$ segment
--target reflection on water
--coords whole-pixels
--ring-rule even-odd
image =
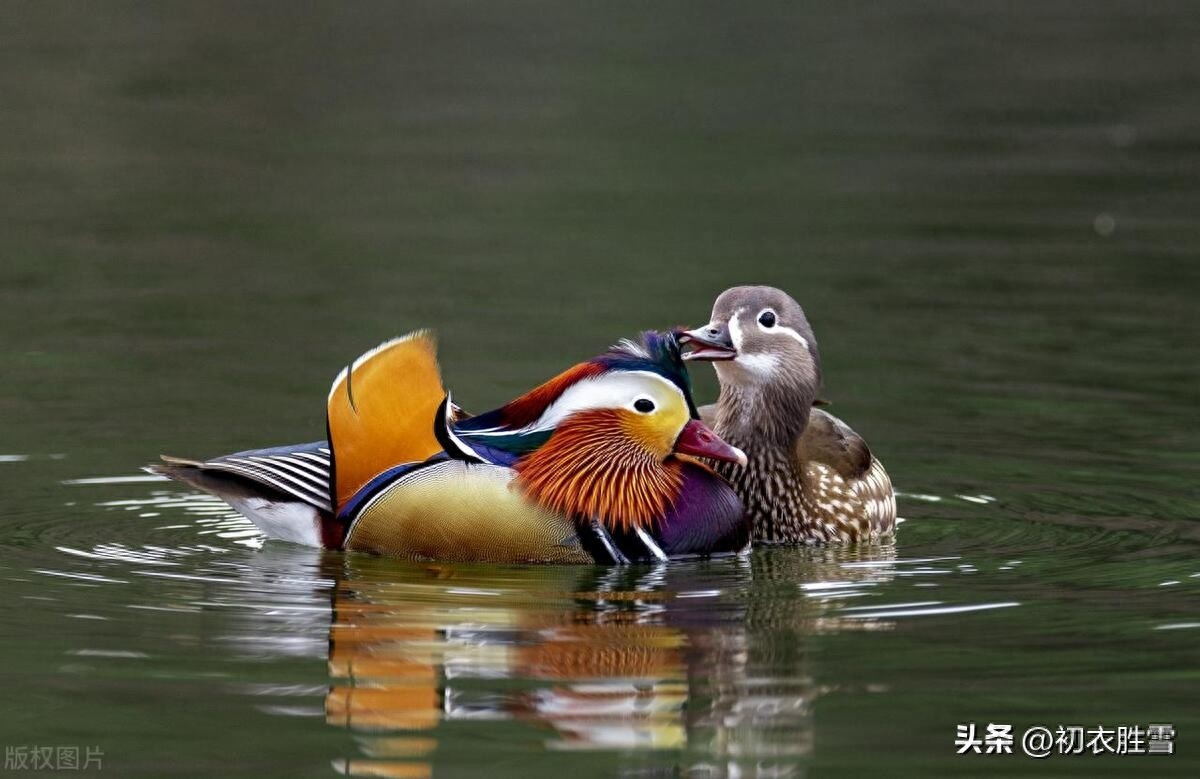
[[[812,750],[812,700],[820,692],[801,663],[782,677],[751,642],[749,630],[785,630],[799,642],[812,631],[841,629],[826,598],[793,600],[791,608],[764,608],[752,596],[753,587],[813,580],[854,590],[888,576],[877,569],[848,570],[834,560],[818,560],[784,572],[748,560],[642,569],[541,569],[509,571],[507,575],[436,566],[414,569],[350,560],[334,592],[329,664],[333,683],[327,699],[328,721],[371,736],[361,742],[365,757],[348,760],[344,769],[355,775],[405,776],[434,758],[441,730],[450,727],[489,729],[499,722],[513,722],[547,750],[647,751],[667,754],[663,764],[727,775],[744,762],[768,771]],[[869,555],[879,561],[890,559],[890,551]]]
[[[328,724],[354,734],[354,751],[329,757],[337,771],[356,776],[432,776],[436,765],[468,767],[473,758],[456,751],[457,744],[484,742],[501,727],[512,744],[548,754],[587,751],[621,770],[661,769],[705,776],[797,776],[818,741],[812,707],[824,695],[848,690],[819,679],[810,659],[814,638],[835,633],[893,630],[896,618],[1017,606],[1012,602],[964,603],[879,597],[881,589],[899,580],[932,587],[940,576],[973,572],[953,557],[899,559],[893,547],[764,551],[746,557],[646,567],[519,567],[419,564],[270,543],[249,561],[230,554],[240,544],[262,545],[248,524],[212,498],[176,490],[149,489],[149,495],[97,501],[105,512],[127,512],[159,524],[150,533],[190,527],[195,536],[220,538],[220,545],[203,543],[176,545],[99,543],[85,549],[62,546],[64,567],[35,573],[117,585],[145,576],[161,582],[150,603],[127,603],[128,608],[182,613],[223,612],[229,617],[219,639],[229,652],[248,657],[326,658],[328,687],[234,682],[239,694],[274,701],[256,707],[272,717],[323,717]],[[80,649],[83,656],[132,657],[127,650]],[[101,564],[106,574],[71,569],[71,560]],[[119,478],[76,480],[76,486],[132,483]],[[873,683],[850,693],[884,693],[887,683]]]
[[[419,564],[263,542],[251,525],[215,499],[137,478],[107,477],[72,480],[73,505],[89,504],[115,541],[43,524],[36,532],[58,551],[52,565],[41,559],[8,579],[32,585],[53,580],[96,591],[78,608],[62,593],[22,597],[63,611],[79,629],[63,650],[66,674],[101,680],[135,666],[148,678],[221,683],[211,694],[236,699],[232,706],[277,723],[285,743],[304,731],[306,764],[354,776],[417,777],[487,773],[506,778],[572,772],[583,758],[599,775],[798,776],[847,749],[846,737],[862,726],[915,732],[909,751],[934,748],[955,719],[980,716],[971,696],[925,700],[942,675],[994,679],[993,711],[1009,677],[1021,679],[1032,655],[1009,638],[1031,630],[1062,647],[1064,668],[1104,668],[1090,648],[1113,640],[1106,622],[1089,619],[1081,609],[1124,607],[1087,563],[1089,550],[1107,556],[1113,537],[1102,533],[1076,540],[1050,524],[1039,537],[1013,538],[1007,521],[987,514],[1005,503],[986,495],[903,496],[909,515],[925,506],[952,507],[951,530],[961,522],[977,523],[973,544],[951,543],[964,554],[946,554],[936,533],[901,553],[893,545],[853,549],[763,549],[741,558],[634,567],[543,567]],[[1182,597],[1160,599],[1136,641],[1169,654],[1197,623],[1182,607],[1200,577],[1193,567],[1156,588]],[[1031,604],[1056,577],[1068,583],[1074,602],[1058,613]],[[147,643],[123,630],[130,613],[161,621],[158,639]],[[871,714],[908,708],[933,723],[933,736],[910,722],[871,721]],[[189,660],[170,660],[182,650],[201,653]]]

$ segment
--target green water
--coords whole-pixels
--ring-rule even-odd
[[[0,26],[0,601],[0,743],[100,749],[103,776],[697,776],[701,777],[1101,775],[1200,775],[1200,537],[1199,294],[1200,290],[1200,15],[1191,3],[889,4],[643,3],[173,4],[7,3]],[[704,322],[713,296],[732,283],[774,283],[803,302],[821,343],[827,396],[890,468],[905,519],[893,548],[758,551],[749,559],[623,570],[421,566],[265,543],[217,503],[166,482],[135,481],[139,466],[162,452],[199,456],[321,437],[325,390],[340,365],[380,340],[422,325],[439,331],[446,382],[464,405],[487,409],[640,328]],[[1032,726],[1175,724],[1175,755],[957,755],[956,724]],[[710,369],[695,371],[702,400],[716,392]]]

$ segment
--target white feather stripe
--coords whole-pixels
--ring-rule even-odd
[[[224,463],[237,463],[289,480],[298,486],[307,489],[311,489],[318,492],[327,488],[327,481],[316,477],[312,474],[298,469],[274,458],[269,459],[243,456],[223,458],[205,465],[219,466]]]
[[[645,359],[650,359],[650,354],[645,346],[630,339],[626,338],[620,340],[616,346],[616,349],[623,351],[633,356]]]
[[[418,329],[407,334],[384,342],[356,358],[348,367],[341,370],[337,375],[331,387],[327,400],[331,401],[338,390],[346,380],[347,375],[382,352],[397,344],[411,340],[415,338],[430,335],[430,331],[426,329]]]
[[[315,474],[307,470],[300,469],[282,460],[274,458],[268,461],[257,460],[257,464],[266,472],[277,474],[284,477],[290,478],[314,494],[325,494],[328,490],[330,481],[328,475]]]
[[[314,479],[328,481],[328,468],[322,468],[310,462],[297,458],[293,455],[269,455],[265,456],[255,456],[251,459],[261,462],[277,464],[290,469],[298,474]]]
[[[488,462],[485,458],[481,457],[472,447],[455,434],[453,427],[453,421],[452,410],[454,406],[450,393],[447,392],[445,407],[445,415],[443,419],[443,428],[451,442],[464,454],[482,462]]]
[[[567,417],[584,410],[627,407],[640,395],[648,394],[653,397],[665,391],[676,395],[681,399],[686,400],[682,391],[674,383],[651,371],[614,371],[581,380],[570,386],[532,423],[519,429],[494,428],[481,431],[471,431],[471,436],[519,435],[552,430]]]
[[[766,331],[782,333],[797,340],[800,344],[806,348],[808,348],[809,344],[807,340],[791,327],[779,325]]]
[[[591,522],[591,526],[596,536],[600,541],[609,555],[615,564],[626,564],[630,561],[619,549],[602,523],[594,519]]]
[[[649,534],[642,528],[642,527],[634,525],[634,530],[643,543],[655,558],[660,561],[667,561],[668,557]]]
[[[326,450],[321,451],[326,451],[326,455],[321,455],[310,452],[295,452],[288,456],[302,458],[311,462],[320,470],[327,475],[329,470],[330,460]]]
[[[230,458],[222,460],[205,463],[204,467],[236,473],[267,483],[303,500],[323,507],[328,505],[328,482],[323,484],[301,479],[290,473],[278,468],[271,468],[262,463],[244,458]]]
[[[727,323],[727,328],[731,342],[735,350],[740,352],[743,344],[743,337],[741,327],[739,321],[739,317],[744,309],[739,307],[732,315]]]
[[[315,507],[327,510],[331,509],[327,496],[318,496],[306,490],[298,488],[257,468],[251,468],[227,462],[210,463],[204,466],[212,470],[230,473],[273,488]]]

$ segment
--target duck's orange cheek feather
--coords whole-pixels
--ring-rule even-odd
[[[569,423],[560,426],[546,444],[516,466],[521,487],[538,503],[552,510],[576,517],[597,518],[611,527],[628,528],[648,525],[661,516],[678,492],[680,480],[676,471],[664,467],[663,456],[652,454],[626,431],[617,411],[608,409],[579,413]]]

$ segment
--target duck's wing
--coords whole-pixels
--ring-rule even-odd
[[[828,405],[828,401],[818,399],[814,402],[805,431],[797,443],[797,456],[800,461],[814,460],[832,467],[845,479],[861,477],[871,466],[873,456],[864,439],[838,418],[818,407]],[[716,423],[718,403],[699,407],[700,420],[711,427]]]
[[[330,451],[326,441],[239,452],[207,460],[198,460],[162,455],[162,462],[148,466],[146,470],[213,492],[213,487],[240,484],[243,492],[260,493],[266,491],[279,496],[298,500],[326,512],[331,511],[329,488],[330,480]]]
[[[871,467],[874,458],[864,439],[838,418],[814,406],[810,412],[809,422],[797,445],[798,453],[802,460],[816,461],[832,467],[842,478],[848,480],[862,477]]]
[[[434,338],[430,332],[421,330],[387,342],[361,356],[343,370],[334,381],[327,401],[327,422],[332,452],[333,501],[338,511],[377,476],[399,465],[420,462],[443,451],[433,432],[435,418],[445,396],[441,381]]]
[[[895,494],[890,478],[879,459],[874,456],[864,440],[840,419],[818,408],[812,408],[808,426],[797,447],[797,456],[802,462],[807,461],[811,478],[815,470],[828,469],[824,473],[816,473],[815,478],[823,482],[829,470],[835,471],[834,486],[840,481],[848,488],[843,497],[859,505],[848,512],[857,519],[857,539],[864,540],[890,535],[894,530],[897,512]]]

